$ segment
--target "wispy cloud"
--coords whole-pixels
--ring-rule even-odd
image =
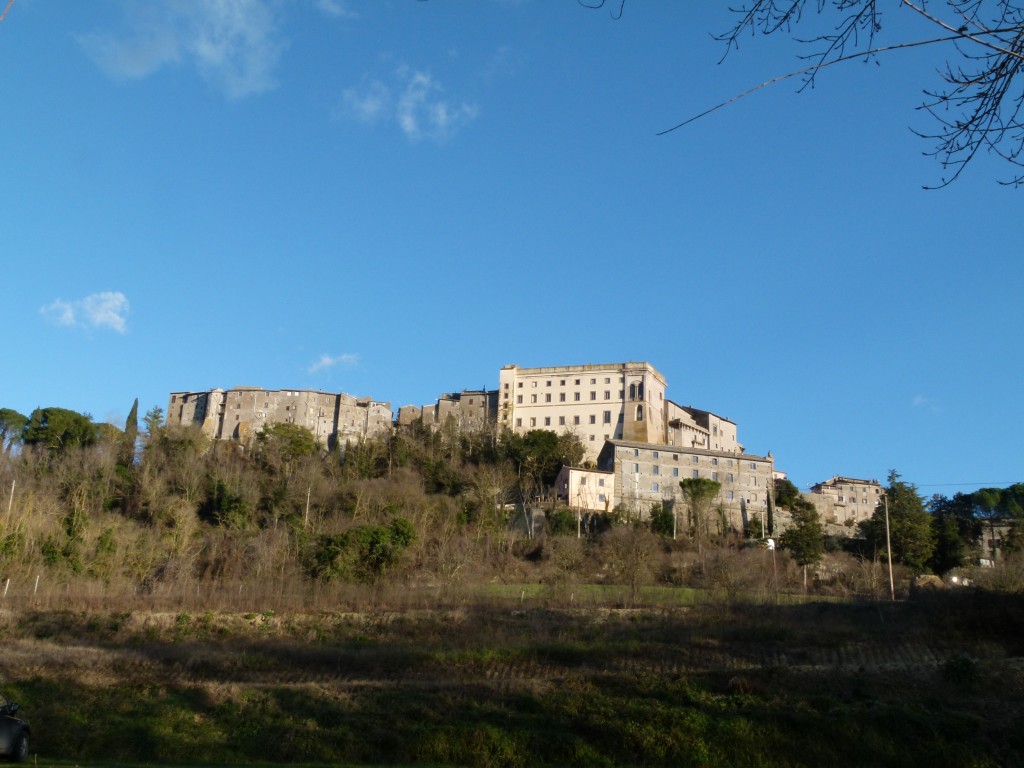
[[[346,368],[353,368],[357,366],[359,362],[358,355],[347,353],[334,356],[326,354],[322,354],[318,360],[307,369],[308,373],[315,373],[338,366]]]
[[[941,412],[941,406],[937,399],[919,394],[914,396],[911,403],[913,408],[924,408],[933,412]]]
[[[266,0],[162,0],[158,2],[126,4],[125,29],[121,33],[99,32],[79,37],[79,42],[92,59],[111,77],[121,80],[142,79],[168,65],[191,65],[209,83],[231,99],[237,99],[269,90],[275,86],[274,69],[285,46],[280,37],[272,5]],[[345,8],[340,2],[330,3],[325,1],[327,7],[334,5],[339,12]]]
[[[120,292],[101,292],[87,296],[81,300],[67,301],[59,299],[40,309],[42,316],[55,325],[67,327],[108,329],[124,335],[127,329],[126,324],[130,306],[124,294]]]
[[[358,14],[350,9],[347,4],[341,0],[314,0],[314,7],[325,15],[336,18],[358,18]]]
[[[443,141],[449,139],[479,115],[477,105],[446,98],[443,86],[428,73],[402,66],[395,71],[393,83],[389,85],[378,79],[369,80],[360,87],[347,89],[343,94],[341,116],[365,124],[396,123],[409,141],[417,142],[424,139]]]

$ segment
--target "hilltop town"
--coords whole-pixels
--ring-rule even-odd
[[[167,411],[167,425],[197,425],[210,439],[248,441],[269,424],[286,423],[307,428],[325,450],[398,430],[419,427],[484,433],[497,440],[504,433],[523,435],[534,429],[575,436],[584,448],[580,466],[564,466],[550,492],[575,510],[599,514],[621,506],[644,518],[655,505],[672,505],[680,500],[680,479],[706,478],[721,484],[717,504],[730,528],[740,531],[765,527],[775,481],[787,477],[770,452],[763,455],[748,451],[739,440],[737,423],[711,411],[678,404],[667,397],[668,381],[649,361],[531,368],[509,365],[500,368],[498,389],[465,390],[440,395],[431,405],[402,405],[394,415],[390,402],[310,390],[267,390],[251,387],[170,393]],[[853,536],[858,522],[870,518],[883,493],[879,482],[836,475],[813,486],[804,496],[818,512],[829,533]],[[784,529],[789,521],[783,513],[771,528]]]

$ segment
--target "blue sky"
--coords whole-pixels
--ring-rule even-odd
[[[726,3],[628,3],[620,21],[567,0],[16,0],[0,26],[0,239],[5,287],[0,407],[61,406],[122,425],[132,401],[166,407],[168,392],[240,385],[342,391],[401,404],[430,402],[443,391],[496,386],[500,367],[649,360],[667,376],[671,399],[730,417],[749,452],[766,453],[801,487],[837,474],[882,479],[894,467],[928,495],[1021,481],[1023,273],[1019,243],[1021,192],[995,183],[1011,170],[983,156],[949,189],[926,191],[942,174],[913,130],[933,126],[918,107],[944,52],[922,49],[824,72],[815,88],[798,94],[796,82],[773,86],[664,137],[657,132],[799,64],[797,47],[784,38],[751,40],[726,58],[712,36],[730,24]],[[886,39],[928,37],[917,19],[897,11],[886,18]]]

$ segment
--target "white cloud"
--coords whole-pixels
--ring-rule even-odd
[[[348,8],[346,3],[341,0],[314,0],[314,7],[326,15],[336,18],[358,18],[358,14]]]
[[[936,399],[924,395],[918,394],[913,397],[911,404],[913,408],[926,408],[933,412],[940,412],[941,408],[939,403]]]
[[[353,368],[357,366],[359,361],[358,355],[347,353],[342,355],[333,356],[326,354],[322,354],[318,360],[307,369],[310,374],[314,373],[332,368],[339,365],[346,368]]]
[[[127,298],[121,292],[100,292],[88,296],[83,299],[69,302],[59,299],[40,309],[41,315],[55,325],[69,327],[109,329],[121,334],[126,333],[126,322],[130,307]]]
[[[347,89],[343,94],[343,113],[359,122],[373,124],[383,119],[390,113],[392,100],[390,91],[385,84],[377,80],[373,80],[366,85],[362,92],[352,89]]]
[[[426,139],[437,141],[447,140],[479,115],[478,106],[444,98],[444,88],[430,74],[402,66],[395,73],[393,88],[377,79],[368,81],[363,87],[347,89],[342,97],[342,116],[364,123],[395,122],[409,140],[414,142]]]
[[[126,31],[121,34],[101,32],[79,37],[79,42],[102,70],[115,79],[129,80],[147,77],[166,65],[186,63],[194,67],[204,79],[232,100],[269,90],[275,86],[273,72],[285,44],[279,39],[276,20],[267,0],[160,0],[160,2],[133,3],[126,5]]]

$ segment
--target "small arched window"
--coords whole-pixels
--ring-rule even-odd
[[[643,421],[643,405],[636,405],[636,421]]]

